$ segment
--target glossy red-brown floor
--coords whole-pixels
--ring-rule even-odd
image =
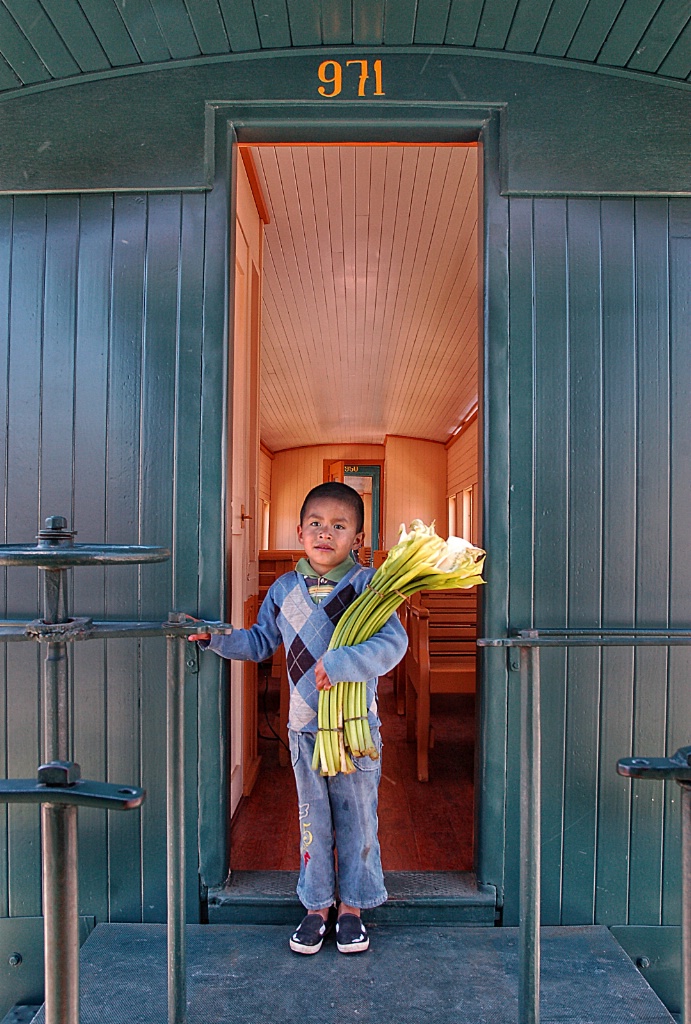
[[[391,679],[383,678],[379,684],[380,708],[384,745],[379,807],[379,830],[384,870],[427,871],[468,870],[472,868],[474,711],[473,697],[440,695],[433,698],[432,718],[435,740],[430,756],[430,782],[417,782],[415,744],[406,742],[405,718],[395,714]],[[235,870],[299,870],[298,847],[297,806],[292,769],[278,766],[278,741],[260,739],[261,769],[251,796],[242,802],[233,819],[231,835],[231,867]],[[265,700],[269,723],[276,729],[278,696],[275,682],[270,680],[264,699],[266,676],[260,672],[260,733],[271,735],[263,709]]]

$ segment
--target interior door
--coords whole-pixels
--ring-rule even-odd
[[[238,160],[238,185],[236,219],[233,356],[232,363],[232,403],[229,480],[231,488],[228,529],[229,545],[230,616],[234,624],[245,627],[253,622],[257,611],[258,578],[257,507],[259,452],[259,394],[261,257],[263,229],[242,162]],[[257,745],[257,666],[252,663],[231,662],[230,733],[230,794],[232,815],[242,795],[248,795],[255,781],[259,764]]]
[[[334,481],[339,482],[344,482],[345,476],[345,460],[330,461],[326,466],[325,481],[330,482]]]

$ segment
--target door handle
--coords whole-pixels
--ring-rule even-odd
[[[247,520],[252,520],[253,516],[245,513],[245,506],[241,504],[241,508],[240,515],[241,523],[243,523]]]

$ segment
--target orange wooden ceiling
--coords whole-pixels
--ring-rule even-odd
[[[252,153],[269,211],[264,258],[261,421],[261,440],[273,451],[300,446],[330,443],[381,443],[386,434],[401,434],[445,442],[476,403],[478,358],[477,149],[472,146],[282,146],[253,147]]]

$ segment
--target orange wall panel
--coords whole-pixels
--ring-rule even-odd
[[[385,545],[388,549],[397,542],[401,523],[409,524],[412,519],[419,518],[428,523],[435,519],[440,534],[446,536],[447,515],[446,498],[447,453],[443,444],[431,441],[393,436],[389,436],[386,443],[384,500],[385,518]]]
[[[478,484],[479,475],[478,460],[478,422],[476,418],[460,435],[456,441],[448,448],[447,495],[451,496],[459,494],[463,489]]]
[[[260,499],[269,502],[271,498],[272,460],[264,451],[260,451],[259,460],[259,483],[258,490]]]
[[[304,447],[277,452],[272,463],[270,548],[291,549],[297,546],[296,530],[300,508],[305,496],[310,489],[323,481],[323,461],[343,459],[355,463],[365,463],[369,460],[382,460],[384,456],[384,445],[345,445],[325,445]]]

